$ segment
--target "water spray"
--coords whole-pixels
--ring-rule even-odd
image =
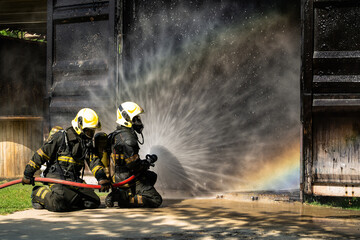
[[[207,3],[197,7],[180,3],[165,9],[147,4],[139,5],[137,16],[133,23],[134,29],[128,33],[123,50],[128,50],[126,57],[127,64],[119,68],[119,85],[118,94],[108,97],[114,101],[114,109],[102,115],[103,131],[112,131],[115,127],[115,110],[119,103],[126,101],[134,101],[145,109],[142,119],[145,126],[143,133],[146,140],[139,153],[142,157],[151,152],[156,153],[162,161],[154,170],[158,175],[157,189],[166,197],[169,191],[186,191],[191,196],[198,195],[205,191],[235,191],[253,186],[258,189],[268,186],[269,178],[265,179],[255,185],[250,177],[267,165],[266,173],[287,172],[289,161],[278,160],[280,155],[299,142],[300,114],[298,77],[300,72],[300,48],[299,44],[300,29],[290,21],[291,16],[280,12],[275,8],[258,9],[250,3],[240,2],[231,4]],[[284,181],[274,181],[269,186],[275,188],[288,188],[299,185],[293,181],[299,179],[299,174],[284,174]],[[95,101],[103,101],[94,91],[92,96]],[[291,159],[291,164],[299,166],[299,161]],[[104,90],[108,87],[104,79]],[[278,167],[277,171],[270,167]]]
[[[296,29],[291,29],[287,17],[271,10],[264,14],[246,12],[240,5],[234,16],[228,15],[228,5],[204,5],[196,10],[180,4],[174,9],[161,12],[142,12],[141,5],[136,31],[129,37],[134,47],[132,64],[126,70],[130,77],[121,80],[120,99],[136,101],[146,110],[142,117],[145,127],[143,131],[146,141],[140,150],[140,156],[150,151],[155,153],[163,160],[155,169],[158,175],[157,189],[165,196],[171,191],[182,191],[191,196],[197,196],[207,191],[232,191],[247,188],[257,188],[268,187],[269,179],[263,179],[255,184],[250,177],[265,166],[278,166],[280,171],[286,171],[287,161],[283,161],[283,165],[275,163],[280,156],[299,141],[299,86],[298,82],[300,57],[296,41]],[[272,182],[270,186],[276,188],[293,187],[288,180]],[[265,172],[276,172],[271,167]],[[294,180],[300,178],[293,173]]]

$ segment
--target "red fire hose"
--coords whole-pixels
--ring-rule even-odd
[[[53,183],[67,185],[85,188],[101,189],[101,185],[86,184],[82,183],[75,182],[57,179],[49,178],[40,178],[36,177],[35,180],[35,182],[40,182]],[[135,177],[133,174],[132,176],[128,178],[121,182],[116,183],[111,186],[114,188],[119,187],[133,180]],[[0,189],[13,185],[21,183],[22,179],[18,179],[18,180],[11,181],[0,185]]]

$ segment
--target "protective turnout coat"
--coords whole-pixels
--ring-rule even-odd
[[[38,149],[26,166],[24,174],[25,176],[32,177],[37,170],[40,169],[41,165],[46,164],[47,168],[43,174],[47,177],[81,182],[81,172],[85,166],[86,161],[90,169],[98,181],[106,179],[106,175],[100,159],[90,144],[85,142],[74,130],[73,128],[69,128],[65,131],[59,131],[54,134],[44,143],[42,147]]]
[[[112,201],[118,201],[119,206],[130,207],[159,207],[162,202],[162,198],[154,187],[157,177],[156,173],[148,170],[149,166],[148,162],[140,159],[139,154],[139,148],[137,135],[133,129],[122,126],[119,126],[116,131],[110,134],[111,143],[112,157],[115,163],[115,175],[113,178],[113,182],[119,182],[124,180],[133,175],[137,176],[137,181],[133,182],[129,187],[128,190],[119,190],[112,193],[108,198]]]
[[[69,128],[64,131],[59,131],[53,134],[36,152],[25,168],[24,176],[28,178],[32,178],[35,172],[45,163],[47,167],[44,174],[47,177],[60,179],[77,182],[83,182],[81,175],[86,162],[97,180],[107,179],[103,166],[92,145],[90,138],[87,142],[76,133],[73,128]],[[49,187],[43,186],[34,186],[31,197],[34,209],[45,208],[50,211],[58,212],[69,211],[87,208],[97,208],[101,203],[99,198],[93,189],[80,188],[58,184],[50,184]]]

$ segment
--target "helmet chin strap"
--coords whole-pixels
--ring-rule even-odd
[[[142,137],[142,142],[141,142],[138,140],[137,140],[140,145],[143,145],[144,143],[144,138],[142,132],[140,134]]]

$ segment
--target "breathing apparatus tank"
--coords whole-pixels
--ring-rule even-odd
[[[108,143],[108,136],[106,133],[102,132],[99,132],[95,135],[94,140],[94,146],[96,154],[98,155],[102,162],[105,168],[106,173],[109,174],[110,158],[110,146]]]

